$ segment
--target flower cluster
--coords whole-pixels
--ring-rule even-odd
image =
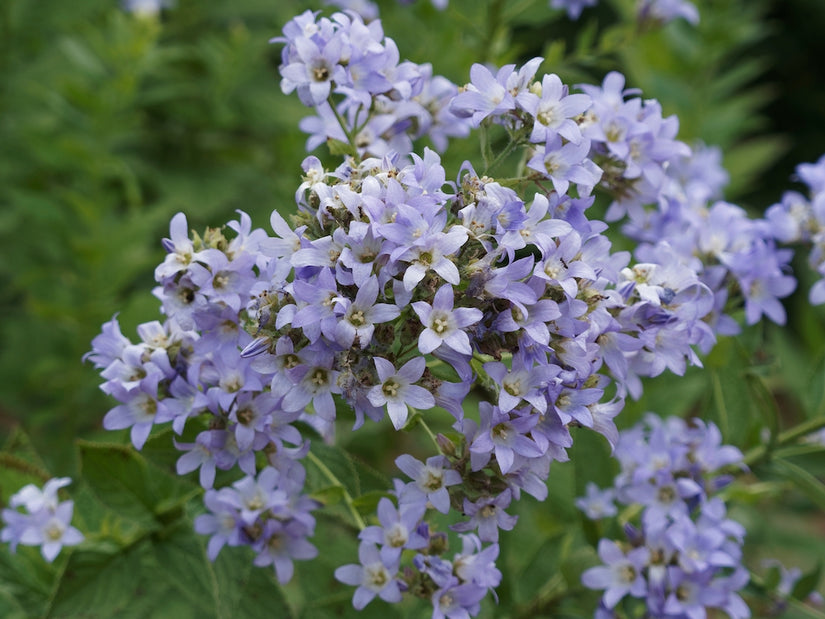
[[[744,527],[727,517],[724,501],[711,495],[729,482],[729,476],[716,474],[722,468],[741,464],[742,454],[734,447],[722,444],[719,431],[714,424],[693,420],[690,424],[679,418],[662,419],[650,414],[646,422],[622,433],[615,452],[622,468],[612,487],[601,492],[592,484],[586,495],[576,503],[591,518],[607,517],[617,513],[613,501],[641,507],[640,526],[626,525],[627,541],[620,544],[608,539],[599,540],[598,553],[603,564],[583,572],[582,581],[589,588],[603,590],[602,617],[613,616],[611,611],[626,595],[643,601],[648,617],[663,618],[704,617],[708,608],[718,609],[735,619],[751,616],[749,610],[737,592],[749,581],[749,573],[741,564]]]
[[[306,157],[291,223],[274,210],[269,220],[274,235],[253,227],[245,213],[222,229],[190,234],[184,214],[173,217],[155,291],[167,320],[141,324],[137,345],[122,335],[116,318],[105,324],[87,357],[102,371],[103,389],[120,403],[103,417],[106,429],[130,429],[132,444],[141,450],[156,424],[170,423],[175,433],[195,432],[195,442],[175,442],[183,453],[177,462],[178,474],[198,471],[208,512],[195,521],[213,560],[223,546],[251,545],[258,565],[272,565],[281,583],[291,578],[294,560],[314,558],[312,510],[319,506],[304,491],[311,431],[331,443],[343,417],[359,429],[368,419],[404,430],[439,406],[454,416],[454,437],[434,436],[440,453],[423,462],[405,453],[395,463],[412,481],[395,480],[393,499],[380,500],[375,522],[361,531],[360,562],[337,569],[337,580],[356,587],[352,604],[360,609],[376,597],[395,603],[406,593],[432,600],[434,617],[476,615],[483,596],[501,580],[495,565],[500,531],[512,530],[518,518],[506,512],[523,491],[543,501],[551,462],[567,460],[574,427],[586,427],[604,436],[627,466],[617,485],[620,501],[645,504],[641,530],[633,533],[632,557],[605,541],[602,555],[625,584],[608,584],[606,572],[590,572],[590,584],[605,589],[608,607],[628,593],[646,597],[663,613],[693,613],[686,600],[739,613],[740,571],[734,570],[741,534],[718,499],[708,499],[707,473],[737,460],[742,454],[721,446],[715,426],[677,427],[671,421],[620,439],[614,421],[627,396],[640,397],[643,378],[701,363],[693,348],[709,349],[722,328],[731,278],[745,298],[747,319],[780,318],[776,298],[787,293],[789,278],[782,273],[789,254],[776,252],[763,227],[724,202],[705,208],[726,181],[710,151],[693,150],[676,139],[678,121],[664,117],[658,103],[635,96],[617,72],[573,95],[555,74],[535,79],[542,58],[494,71],[476,64],[464,89],[432,77],[430,67],[399,61],[398,51],[376,20],[366,24],[352,12],[325,18],[308,11],[285,25],[281,87],[317,110],[302,126],[313,134],[309,147],[331,140],[344,161],[330,171],[314,156]],[[499,182],[465,163],[451,182],[436,151],[412,152],[412,140],[425,135],[443,149],[448,138],[491,124],[502,125],[512,140],[499,159],[524,146],[526,176]],[[587,217],[597,186],[613,196],[610,217],[627,215],[642,244],[634,265],[628,252],[613,252],[602,222]],[[448,561],[446,534],[433,531],[427,519],[433,511],[452,515],[451,530],[463,535],[463,550]],[[592,489],[585,508],[591,515],[611,512],[609,497]],[[230,486],[215,489],[217,471],[236,468],[245,476]],[[533,184],[541,190],[531,196],[516,192]]]
[[[699,14],[694,4],[687,0],[637,0],[637,19],[641,22],[652,22],[662,24],[681,18],[694,25],[699,22]],[[564,9],[571,20],[578,20],[584,8],[597,6],[598,0],[551,0],[550,7],[557,9]]]
[[[699,14],[695,6],[689,0],[639,0],[637,10],[638,21],[652,21],[658,23],[666,23],[675,19],[682,18],[695,25],[699,20]],[[334,6],[357,14],[367,21],[378,18],[378,6],[370,0],[325,0],[325,4]],[[584,8],[593,7],[598,4],[598,0],[550,0],[550,8],[566,11],[568,18],[576,21],[581,15]],[[448,0],[431,0],[433,6],[440,10],[444,10],[448,4]],[[409,4],[415,0],[398,0],[404,4]]]
[[[304,104],[315,109],[317,115],[306,118],[300,123],[300,128],[311,135],[306,144],[308,151],[331,140],[348,150],[352,148],[361,156],[382,156],[391,151],[404,154],[412,152],[412,140],[427,135],[438,150],[445,150],[449,137],[463,137],[469,133],[469,127],[449,111],[447,103],[457,92],[457,87],[442,76],[434,76],[430,64],[419,65],[408,61],[400,62],[399,52],[393,40],[384,36],[380,21],[376,20],[366,24],[356,12],[336,13],[329,19],[308,11],[289,22],[284,28],[282,37],[273,38],[271,42],[282,43],[281,88],[286,93],[296,92]]]
[[[397,460],[399,467],[414,478],[413,482],[406,484],[397,479],[395,494],[399,504],[398,509],[388,497],[380,500],[378,508],[379,524],[365,528],[360,535],[359,564],[349,564],[336,569],[335,576],[339,581],[357,587],[353,599],[353,607],[360,610],[376,596],[390,603],[400,602],[403,591],[431,601],[434,618],[475,616],[480,611],[480,602],[486,594],[500,583],[501,574],[494,564],[500,550],[496,543],[483,547],[481,538],[474,534],[461,535],[462,551],[454,555],[452,561],[445,558],[448,548],[447,536],[433,531],[423,519],[428,498],[432,499],[437,510],[446,512],[449,506],[447,487],[460,482],[460,477],[455,471],[445,470],[442,457],[429,458],[426,464],[405,455]],[[402,569],[400,562],[403,550],[415,551],[412,561]]]
[[[822,279],[815,283],[809,293],[809,299],[812,304],[825,304],[825,155],[815,163],[797,165],[796,172],[798,179],[808,187],[808,197],[796,191],[788,191],[783,194],[781,201],[767,209],[766,216],[772,233],[777,240],[784,243],[803,243],[811,246],[809,257],[810,265]]]
[[[284,584],[291,579],[294,571],[293,559],[311,559],[318,555],[317,548],[306,540],[314,534],[315,520],[310,512],[317,507],[317,503],[302,493],[304,485],[304,470],[295,465],[284,473],[268,465],[256,476],[247,476],[228,487],[207,490],[203,501],[210,513],[199,515],[195,521],[195,530],[199,533],[211,536],[207,548],[208,557],[214,561],[223,546],[249,545],[257,554],[253,562],[257,566],[273,566],[279,581]]]
[[[227,225],[235,233],[231,241],[215,228],[190,239],[184,214],[172,218],[169,238],[163,241],[168,254],[154,273],[159,286],[154,290],[168,319],[163,323],[153,321],[137,327],[141,342],[134,344],[122,334],[116,317],[104,325],[87,356],[102,372],[102,390],[120,402],[103,417],[104,429],[130,429],[132,444],[141,450],[154,426],[169,422],[177,435],[188,425],[199,430],[194,443],[175,442],[183,454],[176,463],[179,475],[199,470],[200,484],[208,490],[204,501],[215,516],[199,520],[198,530],[213,535],[210,545],[211,559],[224,544],[249,544],[259,553],[256,562],[263,565],[274,564],[279,578],[286,582],[291,575],[291,559],[311,558],[316,551],[305,539],[314,532],[314,521],[309,512],[318,505],[302,494],[305,471],[300,461],[310,445],[292,423],[300,417],[302,405],[281,407],[282,397],[269,389],[275,371],[259,365],[239,351],[254,342],[247,304],[257,304],[256,290],[267,291],[277,264],[270,264],[261,247],[273,241],[261,230],[253,230],[246,214]],[[212,491],[217,469],[229,470],[237,467],[247,476],[232,488]],[[264,453],[267,466],[259,473],[255,454]]]
[[[699,20],[699,14],[695,5],[688,0],[639,0],[638,5],[637,14],[640,21],[651,21],[659,23],[666,23],[681,18],[694,25],[698,24]]]
[[[788,273],[792,251],[777,248],[771,227],[765,220],[749,218],[743,208],[718,200],[727,179],[717,150],[700,147],[693,149],[676,139],[679,120],[674,116],[664,117],[658,101],[641,99],[637,90],[625,89],[625,77],[615,71],[608,74],[600,86],[580,85],[583,94],[570,94],[555,75],[544,76],[541,83],[531,81],[540,60],[535,58],[518,71],[509,64],[495,74],[478,64],[471,71],[472,82],[453,100],[452,109],[459,115],[470,115],[475,126],[486,120],[506,126],[514,143],[529,145],[533,153],[526,166],[539,178],[549,178],[557,192],[565,193],[573,182],[581,195],[588,195],[596,184],[614,197],[605,217],[609,220],[629,219],[622,229],[626,236],[640,243],[635,255],[639,261],[664,267],[678,263],[697,273],[713,295],[710,324],[699,346],[706,353],[714,343],[713,333],[731,335],[738,332],[738,324],[726,313],[731,295],[744,298],[746,322],[754,325],[763,315],[783,325],[786,315],[779,300],[793,292],[797,282]]]
[[[175,443],[184,453],[176,466],[181,475],[198,470],[210,513],[198,520],[198,530],[211,536],[210,557],[224,545],[252,545],[261,564],[273,564],[282,582],[291,576],[292,560],[312,557],[313,504],[302,492],[308,441],[293,423],[300,420],[332,442],[340,409],[354,413],[354,427],[388,416],[395,429],[405,428],[411,416],[438,406],[453,414],[459,442],[441,440],[441,454],[425,464],[403,455],[398,466],[415,481],[397,490],[400,511],[408,504],[419,519],[429,509],[464,514],[451,528],[489,546],[478,551],[491,556],[501,530],[513,529],[516,519],[505,511],[522,491],[544,500],[550,462],[567,459],[571,427],[588,427],[616,443],[615,418],[626,396],[641,394],[641,378],[700,363],[692,347],[714,339],[704,319],[713,307],[714,295],[691,269],[668,256],[630,266],[627,252],[612,253],[603,223],[586,218],[590,192],[602,173],[589,156],[599,139],[587,111],[599,108],[597,93],[570,95],[555,74],[533,80],[541,58],[518,70],[507,66],[495,75],[476,64],[471,86],[452,99],[451,109],[478,125],[490,116],[534,145],[531,163],[555,187],[526,201],[511,188],[479,173],[467,162],[451,184],[434,150],[421,155],[348,158],[331,173],[313,156],[303,162],[304,179],[296,193],[298,213],[292,226],[275,211],[269,219],[275,236],[253,227],[245,213],[227,226],[231,233],[212,229],[190,238],[183,213],[172,218],[165,261],[154,271],[166,321],[141,324],[136,345],[122,335],[116,319],[105,325],[88,356],[103,372],[103,390],[121,403],[103,417],[106,429],[130,429],[133,446],[141,449],[155,425],[169,422],[178,435],[187,427],[199,429],[194,443]],[[347,48],[348,63],[336,65],[346,40],[366,41],[381,30],[341,15],[327,21],[307,12],[285,27],[285,81],[312,104],[334,90],[365,105],[384,94],[388,47]],[[657,126],[651,166],[626,149],[641,177],[664,165],[665,152],[683,153],[672,124],[651,113],[643,116]],[[440,579],[416,564],[408,567],[439,586],[412,589],[448,599],[445,588],[468,585],[467,579]],[[237,467],[247,476],[232,487],[212,491],[217,471]],[[298,80],[310,67],[340,76],[326,84]],[[487,393],[476,414],[462,404],[473,386]],[[397,66],[392,84],[401,93],[415,90],[399,76],[414,74]],[[398,553],[378,552],[386,572],[396,574]],[[396,598],[395,589],[368,588],[355,595],[357,605],[370,593]],[[484,577],[466,600],[473,599],[495,579]],[[346,82],[362,60],[363,80]],[[578,185],[579,198],[566,195],[571,183]]]
[[[617,219],[626,214],[629,220],[623,227],[624,234],[639,243],[636,253],[638,260],[674,260],[692,268],[715,294],[711,322],[716,333],[731,335],[738,332],[738,324],[725,313],[732,292],[744,299],[746,323],[754,325],[763,315],[782,325],[785,320],[785,312],[779,300],[794,291],[796,281],[788,274],[791,251],[777,248],[771,227],[765,219],[751,219],[741,207],[719,200],[728,178],[720,163],[719,150],[700,146],[692,150],[685,145],[671,140],[675,133],[675,117],[662,119],[658,103],[636,97],[625,99],[631,92],[624,90],[624,78],[612,72],[605,79],[601,89],[582,86],[594,99],[595,132],[607,139],[599,142],[599,149],[609,155],[602,184],[616,197],[607,214],[607,219]],[[701,347],[707,352],[713,342],[709,341]],[[639,118],[650,119],[640,125]]]
[[[72,483],[70,478],[55,478],[46,482],[42,489],[32,484],[25,486],[10,498],[8,508],[2,510],[2,519],[5,525],[0,532],[0,541],[10,544],[13,553],[19,544],[41,547],[41,554],[47,561],[52,562],[64,546],[73,546],[82,542],[85,538],[80,531],[71,525],[74,504],[72,500],[58,501],[58,490]]]

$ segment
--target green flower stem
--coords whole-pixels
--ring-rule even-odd
[[[723,436],[729,436],[729,426],[727,409],[725,404],[721,381],[718,373],[714,372],[712,375],[713,390],[714,398],[716,401],[716,407],[718,412],[720,425],[720,430]]]
[[[783,432],[778,435],[772,445],[759,445],[753,448],[746,453],[744,459],[744,463],[750,467],[765,460],[769,460],[775,448],[790,444],[805,436],[822,428],[825,427],[825,415],[811,419],[807,420],[790,429]]]
[[[423,417],[419,414],[417,418],[418,423],[423,427],[425,431],[436,446],[437,450],[441,453],[441,450],[435,435],[429,426],[425,421]]]
[[[493,161],[486,165],[482,175],[487,175],[492,170],[496,168],[506,157],[510,155],[519,144],[517,141],[511,139],[507,146],[499,153]],[[485,156],[485,164],[487,163],[487,159]]]
[[[825,613],[802,602],[802,601],[792,598],[788,598],[787,603],[804,618],[809,619],[825,619]],[[765,590],[765,582],[763,578],[751,571],[750,574],[750,580],[752,584],[763,590]],[[772,592],[765,591],[765,593],[769,594]]]
[[[480,125],[478,130],[479,134],[480,148],[483,161],[485,166],[484,171],[485,172],[490,169],[493,156],[491,145],[491,141],[488,121],[485,119]]]
[[[357,156],[358,151],[355,138],[360,128],[354,131],[350,131],[347,127],[347,125],[344,119],[338,111],[331,93],[327,100],[331,109],[332,110],[339,125],[346,136],[349,144],[353,151],[353,156]],[[361,128],[369,121],[369,117],[367,120]]]
[[[307,457],[333,485],[342,489],[345,502],[359,530],[363,530],[367,526],[355,507],[353,503],[353,498],[349,493],[344,485],[330,469],[310,450]]]
[[[797,612],[802,616],[811,619],[825,619],[825,613],[810,606],[796,599],[790,598],[787,603]]]

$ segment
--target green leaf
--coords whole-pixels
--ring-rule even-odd
[[[610,486],[617,471],[616,459],[612,458],[610,445],[604,437],[597,433],[588,429],[578,429],[575,433],[573,446],[570,450],[570,463],[575,469],[575,490],[576,496],[584,496],[587,483],[593,482],[602,487]],[[572,497],[568,497],[568,501],[572,502]]]
[[[769,592],[775,591],[781,580],[781,571],[778,565],[771,565],[766,571],[763,584],[765,590]]]
[[[92,76],[102,76],[106,74],[106,67],[96,55],[85,45],[76,39],[70,38],[64,38],[58,42],[58,46],[76,68]]]
[[[147,572],[147,544],[141,543],[112,553],[76,550],[72,553],[62,574],[56,591],[49,605],[47,617],[70,617],[81,616],[93,609],[95,615],[102,618],[115,617],[123,613],[141,596],[152,596],[153,592],[142,590],[142,578]]]
[[[548,537],[541,536],[540,532],[536,531],[526,536],[510,535],[502,539],[507,541],[502,546],[502,556],[500,566],[504,577],[502,595],[506,592],[513,602],[519,604],[528,603],[535,594],[548,584],[551,578],[558,573],[564,548],[570,543],[570,534],[559,531]]]
[[[100,501],[122,516],[135,521],[145,528],[154,529],[164,520],[174,519],[177,512],[186,501],[200,493],[200,489],[185,481],[170,475],[147,462],[142,455],[127,447],[118,445],[86,442],[82,441],[80,447],[82,477],[95,493]]]
[[[796,488],[822,509],[825,509],[825,486],[822,482],[802,468],[785,459],[775,458],[772,462],[772,466],[775,472],[782,477],[793,483]]]
[[[31,547],[18,547],[17,554],[11,554],[5,543],[0,549],[0,594],[7,599],[10,607],[18,608],[23,611],[25,617],[39,617],[43,615],[56,575],[53,566],[46,564],[40,555],[39,550]]]
[[[266,617],[290,619],[296,616],[288,603],[281,585],[276,581],[273,566],[258,567],[253,564],[254,554],[249,548],[223,548],[212,567],[217,584],[218,618],[223,619]],[[307,581],[295,583],[311,590],[316,583]],[[295,561],[296,568],[314,561]]]
[[[376,514],[378,504],[381,498],[391,498],[392,496],[389,491],[380,491],[376,490],[365,493],[358,497],[353,499],[352,503],[362,516],[368,517]]]
[[[581,576],[584,571],[589,568],[599,564],[599,560],[596,551],[590,546],[586,545],[582,545],[575,548],[564,561],[561,567],[561,571],[569,588],[573,590],[582,588],[581,580]]]
[[[312,452],[353,498],[370,491],[387,491],[391,486],[390,481],[382,474],[340,447],[328,445],[320,442],[314,442],[311,448]],[[313,466],[309,466],[307,486],[311,490],[323,489],[329,486],[331,481],[329,474]]]
[[[308,460],[307,483],[307,489],[312,492],[325,490],[331,486],[339,485],[353,497],[359,496],[361,492],[360,478],[354,462],[343,449],[317,442],[312,445],[311,450],[320,462],[319,464],[310,459]]]
[[[346,155],[356,156],[357,152],[353,146],[347,142],[346,142],[330,138],[327,141],[327,145],[331,155],[337,156]]]
[[[11,432],[0,453],[0,504],[6,504],[11,496],[24,486],[31,483],[41,486],[52,477],[39,455],[31,443],[29,437],[21,428],[17,427]]]
[[[203,541],[194,533],[192,520],[181,519],[157,536],[152,548],[158,567],[158,576],[173,586],[181,597],[187,600],[188,605],[197,611],[198,616],[221,616],[220,611],[230,612],[228,608],[220,609],[217,601],[218,585],[212,566],[208,561],[204,551]]]
[[[332,485],[314,492],[309,496],[326,506],[337,504],[343,500],[346,492],[342,486],[338,486]]]
[[[780,413],[774,396],[765,383],[765,381],[761,376],[748,372],[745,376],[753,401],[761,414],[764,425],[770,432],[771,440],[775,439],[779,432],[779,423]]]
[[[800,578],[794,586],[791,595],[794,598],[803,601],[816,589],[820,581],[823,569],[823,563],[820,561],[813,570],[809,571]]]

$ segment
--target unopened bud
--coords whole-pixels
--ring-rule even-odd
[[[445,455],[449,457],[455,457],[457,453],[456,446],[454,442],[443,434],[439,433],[436,437],[436,442],[438,445],[441,452]]]

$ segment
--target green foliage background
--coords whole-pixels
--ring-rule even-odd
[[[127,337],[140,323],[160,317],[151,290],[170,216],[182,209],[195,230],[224,224],[241,208],[262,228],[273,208],[289,214],[305,153],[297,122],[309,112],[295,98],[282,95],[278,83],[279,47],[267,44],[289,18],[312,6],[297,0],[181,0],[159,20],[135,18],[109,0],[4,0],[0,5],[0,300],[0,506],[24,483],[64,474],[80,480],[70,489],[83,531],[101,531],[87,550],[46,566],[35,550],[21,548],[15,557],[0,549],[0,616],[190,617],[327,616],[350,613],[350,591],[331,580],[334,566],[354,560],[356,547],[341,488],[357,498],[356,510],[369,514],[388,482],[381,474],[401,450],[416,450],[415,438],[372,425],[356,436],[342,432],[342,447],[361,456],[352,460],[343,449],[315,452],[339,478],[332,486],[320,468],[309,471],[311,487],[329,503],[318,526],[322,559],[299,566],[296,582],[280,589],[269,571],[252,568],[244,552],[224,551],[212,566],[190,524],[201,503],[196,482],[173,477],[175,456],[168,433],[151,440],[142,456],[124,448],[126,436],[101,433],[100,421],[113,403],[97,390],[98,376],[80,360],[102,324],[117,312]],[[780,197],[797,162],[816,160],[825,150],[825,76],[822,65],[825,4],[815,0],[701,0],[699,28],[680,22],[641,33],[632,24],[633,0],[605,0],[578,23],[568,22],[544,0],[454,0],[443,14],[424,1],[405,7],[388,0],[381,3],[384,28],[407,59],[432,62],[435,71],[464,84],[472,62],[520,62],[539,54],[566,83],[595,82],[613,68],[681,119],[681,139],[720,145],[732,180],[727,197],[758,213]],[[808,307],[805,294],[811,282],[802,259],[796,261],[801,290],[788,301],[789,328],[762,325],[747,330],[741,339],[722,342],[700,370],[650,381],[643,401],[629,405],[619,425],[629,425],[650,409],[664,415],[698,413],[719,423],[726,440],[746,450],[763,442],[762,427],[773,433],[825,414],[825,312]],[[547,503],[522,501],[517,531],[503,536],[501,604],[495,616],[587,617],[595,598],[582,592],[577,577],[595,559],[570,500],[591,480],[607,485],[615,471],[604,443],[581,434],[568,464],[554,467]],[[760,471],[765,482],[739,488],[753,566],[771,555],[811,570],[825,551],[823,452],[799,450],[775,454],[785,464]],[[475,144],[459,145],[445,157],[448,171],[474,152]],[[383,616],[387,609],[376,602],[365,615]],[[419,617],[423,607],[408,604],[402,612]]]

